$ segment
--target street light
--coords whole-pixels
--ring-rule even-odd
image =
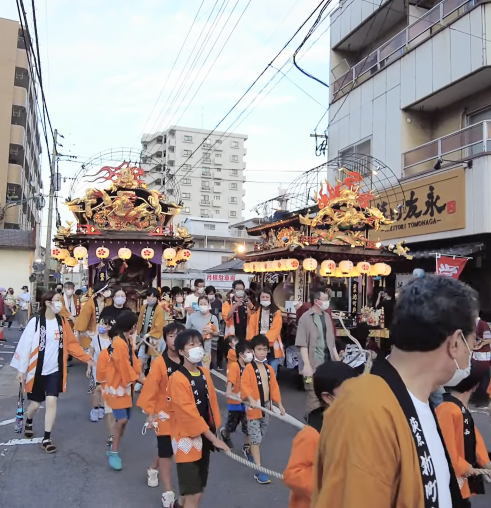
[[[20,200],[8,202],[7,204],[0,209],[0,221],[4,220],[6,210],[11,207],[20,205],[34,199],[38,200],[37,209],[40,210],[44,208],[45,202],[44,198],[42,194],[41,194]]]
[[[240,254],[244,253],[246,249],[245,246],[246,245],[240,244],[237,247],[237,252]]]

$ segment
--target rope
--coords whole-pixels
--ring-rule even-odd
[[[274,471],[261,466],[259,466],[252,462],[232,452],[226,452],[226,456],[250,468],[266,474],[277,478],[283,481],[283,474]]]

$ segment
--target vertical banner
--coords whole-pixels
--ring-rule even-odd
[[[437,274],[440,275],[453,278],[458,279],[467,262],[467,258],[457,258],[442,256],[437,255]]]
[[[352,279],[351,292],[351,304],[350,313],[355,316],[358,312],[358,294],[359,284],[358,279]]]

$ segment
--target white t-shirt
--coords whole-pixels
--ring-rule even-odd
[[[48,375],[56,372],[59,370],[58,359],[60,334],[58,324],[56,319],[48,320],[47,318],[46,323],[46,345],[43,364],[42,375]],[[28,322],[23,334],[39,336],[39,321],[34,318]],[[38,329],[36,332],[36,321],[38,321]]]
[[[30,293],[28,292],[24,293],[21,293],[18,298],[19,300],[20,309],[23,310],[28,310],[30,301]]]
[[[452,503],[450,491],[450,472],[443,445],[439,434],[437,428],[435,419],[428,403],[423,403],[410,392],[409,392],[419,418],[425,438],[432,460],[438,487],[438,492],[439,508],[452,508]]]
[[[184,306],[186,310],[188,308],[192,308],[195,310],[193,311],[198,311],[198,298],[195,294],[191,294],[186,297]]]
[[[110,339],[109,338],[105,339],[100,337],[99,335],[95,335],[92,339],[91,342],[91,346],[94,350],[94,355],[93,359],[96,364],[98,359],[98,358],[102,350],[107,349],[111,343]]]

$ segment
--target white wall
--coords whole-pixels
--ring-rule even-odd
[[[20,292],[21,287],[25,285],[30,286],[29,280],[29,276],[31,272],[31,267],[34,260],[34,254],[32,251],[20,250],[0,249],[0,286],[7,288],[13,287],[16,295]]]

